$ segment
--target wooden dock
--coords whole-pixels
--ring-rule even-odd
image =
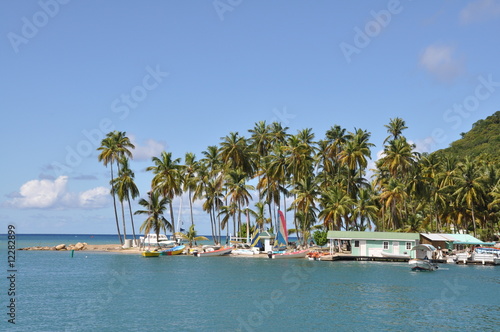
[[[358,256],[348,255],[337,254],[333,255],[329,255],[323,256],[321,258],[322,261],[368,261],[389,262],[408,262],[411,258],[402,258],[386,257],[364,256]],[[436,260],[438,259],[434,259],[430,262],[437,263],[448,263],[445,259]]]
[[[462,260],[458,260],[454,262],[457,264],[468,265],[489,265],[493,266],[498,265],[493,263],[495,262],[487,261],[479,261],[465,260],[467,261]]]

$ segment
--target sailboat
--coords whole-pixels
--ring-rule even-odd
[[[287,231],[286,220],[284,215],[281,210],[278,210],[279,218],[280,216],[278,231],[276,235],[275,243],[276,251],[268,252],[268,257],[274,259],[304,258],[305,258],[309,250],[304,250],[287,252],[286,247],[288,243],[288,236]]]

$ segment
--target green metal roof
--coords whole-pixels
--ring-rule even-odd
[[[275,236],[275,235],[268,231],[263,231],[259,234],[260,238],[266,239],[267,238],[274,238]]]
[[[375,232],[353,231],[328,231],[327,236],[328,239],[354,240],[409,240],[419,240],[419,233],[410,233],[388,232]]]
[[[492,243],[487,243],[480,240],[468,234],[447,234],[452,237],[456,240],[452,242],[455,244],[461,244],[480,245],[489,245]]]

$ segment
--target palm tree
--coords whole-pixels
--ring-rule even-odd
[[[458,203],[463,204],[464,202],[471,211],[474,233],[475,237],[477,233],[475,215],[475,207],[484,203],[484,197],[485,195],[483,185],[482,176],[475,162],[471,161],[468,157],[464,162],[458,165],[458,172],[455,178],[456,182],[456,190],[454,194]]]
[[[289,136],[287,145],[283,147],[286,153],[286,164],[287,172],[290,174],[292,182],[292,187],[295,188],[300,179],[301,179],[313,176],[312,172],[313,162],[312,154],[313,150],[312,146],[308,143],[312,140],[312,138],[308,130],[300,132],[297,136]],[[298,229],[298,223],[296,219],[296,209],[294,209],[294,217],[293,217],[295,228]],[[301,241],[299,236],[298,238],[299,242]]]
[[[258,230],[264,230],[265,223],[266,224],[267,224],[271,223],[271,219],[265,217],[265,204],[261,202],[257,202],[253,205],[255,205],[255,210],[249,209],[248,210],[250,215],[252,215],[255,219],[256,226],[260,229]]]
[[[277,122],[273,122],[270,126],[269,128],[270,132],[270,136],[269,141],[271,148],[278,146],[284,145],[286,142],[289,135],[290,134],[287,134],[288,127],[283,127],[281,123]]]
[[[384,157],[380,159],[377,163],[379,167],[386,167],[392,176],[400,178],[404,178],[407,174],[413,165],[415,161],[415,154],[413,151],[414,145],[412,145],[407,142],[405,137],[401,137],[394,140],[389,141],[389,145],[385,147],[384,151],[385,155]]]
[[[166,230],[172,231],[173,227],[171,223],[163,216],[165,212],[168,199],[161,195],[160,191],[155,191],[151,192],[148,192],[148,200],[140,199],[139,203],[145,210],[137,210],[134,214],[138,215],[141,214],[145,214],[149,216],[147,218],[140,227],[140,231],[147,235],[152,229],[158,238],[161,231],[166,232]]]
[[[130,141],[125,132],[114,131],[108,133],[105,138],[101,142],[101,146],[96,150],[101,151],[98,157],[98,161],[103,163],[106,167],[110,163],[111,177],[110,183],[112,184],[114,180],[113,169],[113,163],[116,162],[118,167],[118,160],[123,156],[131,158],[132,154],[128,148],[136,148]],[[121,237],[116,206],[115,194],[113,185],[111,185],[111,194],[113,198],[113,204],[118,236],[121,244],[123,245],[123,240]]]
[[[318,218],[323,219],[325,228],[329,230],[333,230],[335,229],[340,230],[342,227],[342,219],[346,221],[344,228],[346,231],[348,226],[347,222],[349,213],[351,213],[351,208],[354,204],[354,202],[348,194],[339,187],[333,187],[331,191],[323,192],[320,199],[322,209]]]
[[[406,125],[404,120],[398,117],[397,117],[393,119],[390,119],[390,123],[388,125],[384,125],[387,129],[387,131],[390,135],[384,140],[384,144],[389,141],[392,140],[397,140],[401,135],[403,130],[408,128]]]
[[[271,144],[270,143],[270,138],[271,134],[269,130],[269,126],[267,126],[265,121],[260,121],[257,123],[255,123],[254,129],[250,129],[249,132],[252,134],[249,141],[253,154],[256,156],[256,164],[257,172],[260,181],[260,171],[262,168],[262,159],[268,155]],[[261,193],[259,188],[259,198],[261,197]]]
[[[402,223],[405,219],[405,204],[407,200],[408,195],[403,184],[399,181],[397,179],[391,178],[387,186],[382,191],[380,195],[380,200],[383,205],[383,209],[384,215],[387,216],[388,223],[393,231],[402,227]],[[386,210],[390,213],[385,214]],[[382,220],[383,224],[386,220]]]
[[[227,136],[222,138],[221,147],[219,152],[221,161],[223,162],[226,168],[239,169],[246,173],[250,177],[252,176],[255,168],[252,156],[252,153],[248,147],[246,139],[238,134],[237,132],[232,132]]]
[[[129,167],[129,161],[126,157],[122,157],[119,161],[121,166],[119,171],[118,176],[114,181],[115,191],[122,205],[122,215],[123,213],[123,201],[126,199],[128,203],[133,235],[134,243],[137,241],[135,231],[133,216],[130,199],[134,199],[140,196],[139,190],[134,181],[134,173]],[[124,240],[125,238],[125,219],[123,214],[123,218]]]
[[[358,194],[359,196],[354,206],[353,213],[353,218],[355,222],[355,226],[356,230],[364,231],[366,228],[371,229],[371,222],[376,220],[379,208],[373,200],[373,194],[370,189],[361,189]],[[359,224],[356,222],[359,218]]]
[[[197,236],[197,232],[195,230],[194,225],[191,225],[188,231],[184,233],[179,232],[175,234],[182,239],[188,241],[190,249],[192,247],[192,243],[198,241],[208,241],[209,239],[203,236]]]
[[[371,158],[371,154],[370,147],[374,146],[374,144],[368,142],[371,133],[358,129],[354,132],[356,133],[351,133],[347,136],[347,140],[342,151],[339,154],[339,160],[342,165],[347,167],[348,171],[348,183],[347,190],[348,194],[351,194],[351,189],[349,184],[350,180],[350,174],[355,173],[358,169],[362,172],[367,166],[367,158]]]
[[[164,151],[160,154],[160,158],[154,156],[152,160],[155,165],[146,168],[147,171],[152,171],[155,175],[152,181],[153,189],[160,191],[162,195],[168,199],[172,227],[174,231],[173,236],[174,240],[176,239],[175,232],[175,225],[172,202],[175,196],[179,196],[182,192],[181,184],[182,180],[181,173],[180,158],[174,159],[172,158],[172,154]]]
[[[227,189],[227,193],[226,198],[229,197],[231,203],[235,203],[238,208],[238,231],[235,230],[235,225],[233,225],[235,235],[241,229],[241,215],[242,205],[248,206],[249,202],[252,196],[248,190],[254,190],[254,187],[246,184],[246,175],[243,171],[239,170],[232,170],[228,172],[226,185]]]
[[[192,192],[196,190],[197,183],[197,179],[196,175],[198,166],[198,164],[195,160],[196,158],[195,154],[187,152],[185,156],[185,163],[183,181],[184,187],[183,185],[183,190],[188,192],[188,196],[190,207],[191,225],[194,225],[193,211],[193,207],[192,205],[193,201]]]
[[[302,231],[302,235],[303,245],[305,245],[308,237],[305,235],[310,233],[310,227],[315,223],[315,219],[316,201],[319,193],[317,183],[313,177],[305,177],[298,182],[296,188],[293,189],[292,192],[296,197],[292,204],[293,207],[298,209],[301,213],[302,217],[301,227],[297,228]]]

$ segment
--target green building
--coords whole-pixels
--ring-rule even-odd
[[[416,233],[380,232],[348,231],[328,231],[327,238],[329,240],[330,252],[332,254],[337,252],[346,254],[350,254],[354,256],[371,257],[382,257],[385,255],[407,255],[413,258],[415,253],[410,250],[419,243],[420,234]]]

